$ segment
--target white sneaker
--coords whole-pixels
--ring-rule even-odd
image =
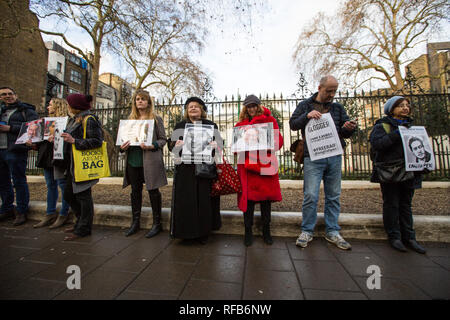
[[[312,241],[313,240],[313,236],[308,233],[302,232],[299,236],[296,241],[296,246],[298,246],[304,248],[308,245],[308,243]]]
[[[335,235],[327,235],[326,234],[325,239],[331,243],[335,244],[337,247],[343,250],[349,250],[351,249],[351,245],[339,234]]]

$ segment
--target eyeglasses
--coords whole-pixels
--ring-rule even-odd
[[[12,92],[8,92],[6,93],[1,93],[0,96],[3,96],[1,97],[6,96],[13,96],[16,94]]]

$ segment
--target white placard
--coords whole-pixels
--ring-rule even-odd
[[[339,137],[333,120],[331,114],[325,112],[320,119],[310,119],[305,128],[307,146],[310,157],[312,161],[343,154],[343,151]]]
[[[43,139],[43,119],[38,119],[36,120],[24,123],[23,122],[17,139],[15,143],[18,144],[25,144],[29,139],[33,143],[41,142]]]
[[[255,151],[256,150],[274,150],[274,137],[273,122],[265,123],[240,126],[233,128],[233,135],[231,148],[231,152]]]
[[[184,142],[182,150],[182,163],[213,163],[214,158],[212,156],[213,147],[209,144],[213,141],[214,133],[214,125],[195,124],[187,123],[185,127],[183,140]]]
[[[424,126],[414,126],[407,128],[403,126],[399,126],[399,130],[402,140],[405,159],[406,171],[421,171],[425,169],[431,170],[435,170],[435,161],[433,151],[429,142],[429,138]]]
[[[45,118],[45,122],[49,119],[49,123],[53,122],[53,124],[49,127],[54,126],[53,135],[54,135],[53,146],[53,159],[57,160],[61,160],[65,158],[63,157],[64,153],[64,141],[61,135],[64,131],[66,127],[67,123],[68,117],[57,117],[55,118]]]
[[[154,124],[154,120],[120,120],[117,138],[116,145],[121,146],[124,142],[130,141],[130,146],[140,146],[142,142],[146,145],[150,145],[152,144]]]

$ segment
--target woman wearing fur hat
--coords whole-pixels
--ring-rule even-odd
[[[407,251],[406,246],[419,253],[426,253],[425,249],[417,243],[413,226],[413,219],[411,206],[414,190],[421,187],[422,173],[414,173],[411,178],[405,181],[392,183],[388,182],[381,182],[375,167],[372,173],[371,181],[380,183],[383,200],[383,217],[384,227],[388,236],[389,242],[392,247],[397,250],[403,252]],[[399,126],[404,126],[408,127],[412,125],[412,120],[409,116],[411,112],[410,101],[402,96],[394,96],[387,101],[384,107],[384,113],[387,115],[377,121],[370,135],[370,141],[371,147],[375,152],[374,163],[390,162],[397,160],[404,160],[404,151],[402,141],[399,130]]]
[[[151,230],[146,235],[147,239],[156,235],[162,230],[161,219],[162,197],[159,188],[167,185],[167,181],[163,159],[163,154],[162,149],[166,143],[166,135],[162,118],[155,113],[153,101],[148,93],[143,90],[139,90],[135,95],[132,104],[132,111],[129,117],[130,120],[154,120],[153,138],[151,146],[143,143],[139,146],[130,146],[130,141],[127,141],[120,146],[120,152],[126,152],[126,166],[123,184],[124,188],[131,184],[131,194],[132,220],[131,226],[125,235],[129,236],[137,232],[140,227],[140,220],[142,204],[142,193],[144,182],[149,194],[152,209],[153,223]]]
[[[240,114],[239,121],[234,127],[263,123],[273,123],[274,135],[274,150],[262,151],[247,151],[238,153],[238,175],[240,179],[242,187],[242,192],[238,194],[238,207],[243,211],[244,215],[245,235],[244,240],[245,246],[250,246],[253,241],[252,229],[255,204],[259,202],[261,207],[261,217],[263,229],[263,239],[265,243],[271,245],[273,242],[270,232],[271,210],[271,202],[282,201],[278,172],[278,161],[275,154],[283,145],[283,138],[279,130],[278,124],[276,120],[271,114],[270,110],[261,105],[261,101],[255,95],[250,95],[244,101],[244,106]]]
[[[70,163],[67,164],[66,171],[67,182],[64,193],[64,199],[67,201],[74,212],[77,219],[74,227],[66,229],[65,232],[72,234],[64,238],[64,241],[72,241],[91,234],[94,213],[94,209],[91,188],[99,181],[99,179],[79,182],[75,182],[74,177],[74,166],[72,156],[72,144],[74,144],[77,150],[87,150],[101,147],[103,142],[103,133],[101,125],[97,117],[90,112],[92,96],[80,94],[72,94],[67,97],[67,101],[69,105],[69,118],[65,132],[60,135],[64,140],[64,159],[70,159]],[[84,128],[83,128],[86,117],[86,138],[83,137]]]
[[[220,197],[210,197],[212,183],[212,179],[209,179],[196,176],[194,163],[185,163],[179,162],[175,167],[172,197],[171,220],[171,225],[170,232],[172,237],[183,239],[196,239],[205,244],[211,231],[220,229],[221,225],[220,212]],[[184,119],[176,125],[169,141],[169,148],[172,152],[176,153],[176,157],[181,156],[184,143],[184,132],[187,124],[197,124],[210,125],[214,126],[214,136],[209,143],[213,148],[211,156],[215,156],[215,148],[222,145],[222,141],[216,124],[206,118],[206,105],[200,98],[192,97],[185,102],[185,108]]]

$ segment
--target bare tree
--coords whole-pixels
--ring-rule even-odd
[[[207,77],[207,75],[196,62],[192,61],[187,55],[182,57],[170,57],[165,61],[166,63],[160,66],[155,75],[159,82],[158,88],[162,96],[168,99],[169,103],[170,104],[174,102],[176,97],[179,97],[191,95],[201,95],[202,87],[204,81]]]
[[[156,0],[137,0],[131,5],[126,6],[126,17],[108,41],[110,49],[120,55],[133,70],[136,81],[136,89],[144,89],[157,84],[165,85],[166,80],[162,78],[169,72],[170,64],[178,65],[186,60],[185,52],[199,52],[202,46],[203,37],[206,31],[199,23],[200,19],[196,9],[187,2],[181,2],[173,3]],[[182,56],[178,62],[176,56]]]
[[[65,44],[75,50],[88,62],[92,69],[91,81],[90,85],[89,92],[94,98],[93,106],[95,103],[95,98],[97,90],[101,56],[101,50],[106,36],[112,32],[117,26],[120,20],[120,14],[123,1],[118,0],[32,0],[32,8],[36,13],[40,19],[53,18],[59,19],[59,23],[69,25],[72,23],[87,34],[92,43],[93,49],[92,54],[86,52],[78,45],[74,44],[73,40],[67,38],[64,32],[49,30],[37,29],[44,34],[61,37]]]
[[[320,12],[302,32],[299,37],[293,57],[297,62],[299,67],[304,70],[306,65],[312,66],[314,74],[319,76],[328,73],[337,73],[343,76],[349,81],[348,85],[358,87],[371,80],[375,79],[387,82],[392,90],[397,91],[402,90],[404,83],[404,78],[401,67],[410,61],[408,54],[410,50],[428,39],[430,34],[439,30],[444,20],[449,18],[449,9],[448,0],[345,0],[334,16],[327,16]]]

